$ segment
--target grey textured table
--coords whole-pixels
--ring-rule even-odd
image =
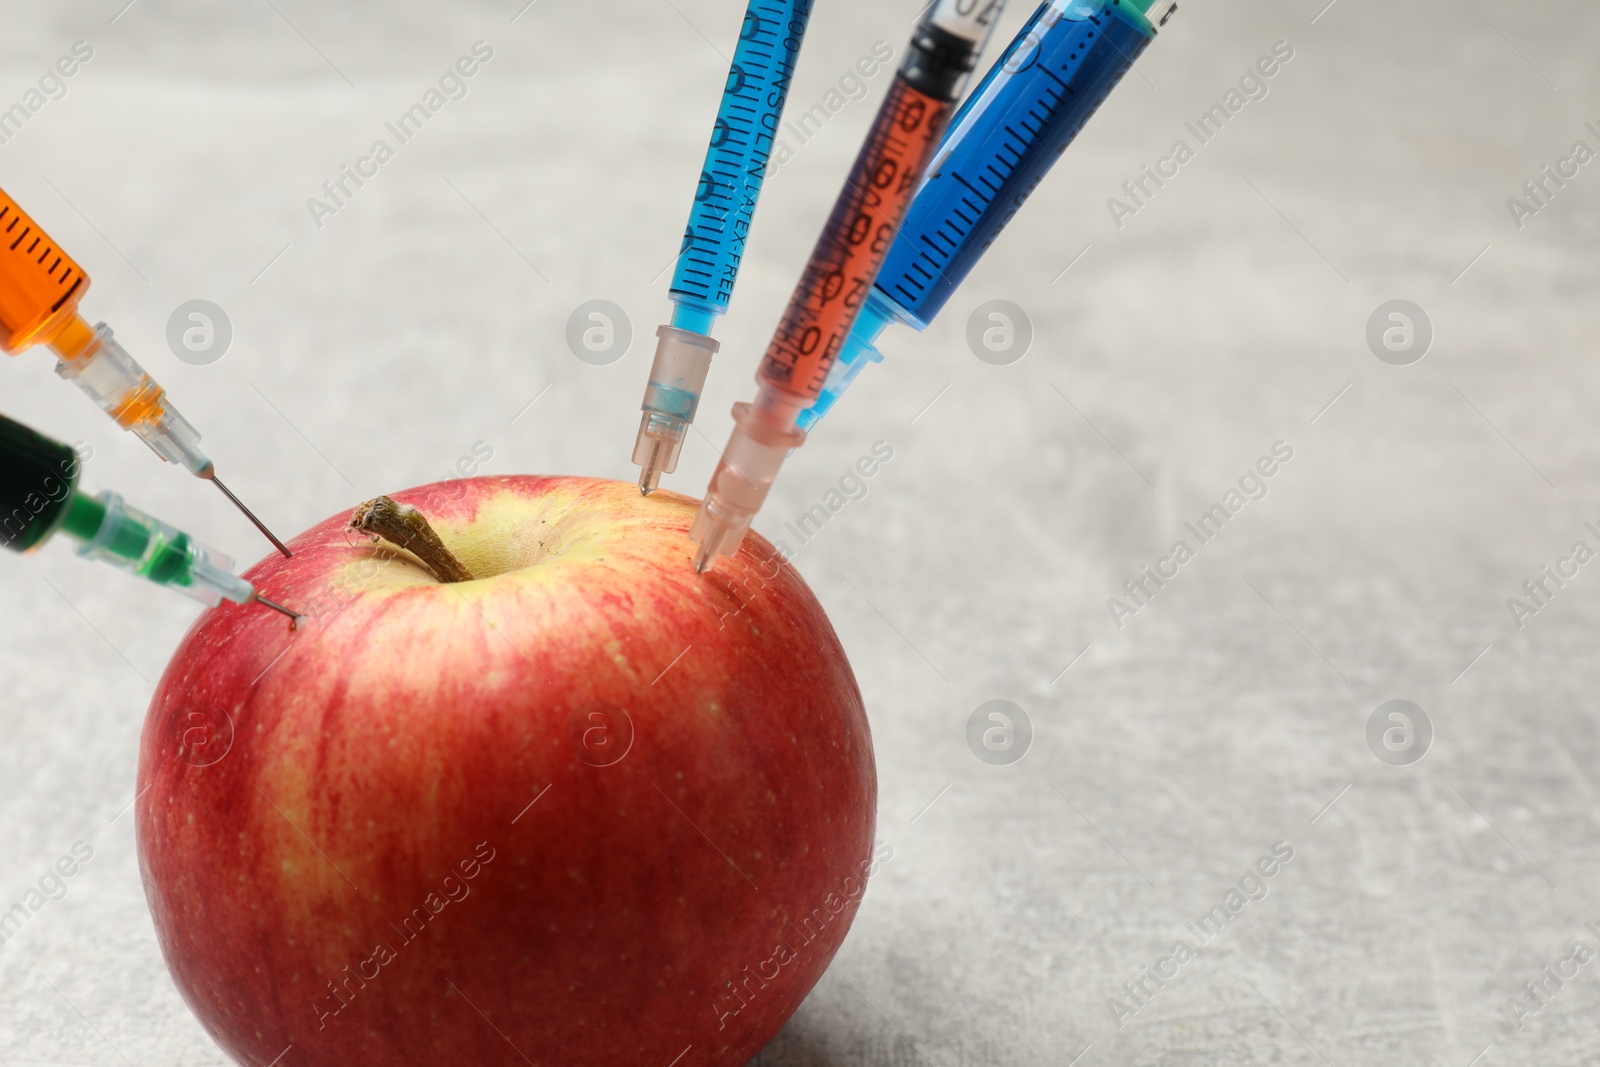
[[[1580,2],[1304,0],[1195,3],[1184,8],[931,330],[890,336],[890,353],[790,465],[758,525],[775,538],[880,439],[895,457],[796,557],[850,649],[871,714],[881,772],[880,838],[895,846],[835,964],[760,1065],[1140,1064],[1576,1064],[1600,1062],[1600,991],[1589,962],[1517,1030],[1508,1003],[1600,922],[1595,640],[1600,631],[1600,565],[1587,565],[1519,621],[1506,603],[1600,523],[1593,431],[1600,376],[1594,352],[1600,162],[1529,200],[1520,188],[1583,142],[1600,148],[1599,18]],[[223,474],[279,531],[294,532],[365,497],[438,478],[478,441],[494,450],[486,469],[634,476],[626,460],[653,330],[741,7],[732,1],[343,4],[101,0],[10,6],[0,50],[0,108],[14,103],[79,39],[95,54],[0,151],[2,182],[92,270],[91,315],[111,321],[200,426]],[[0,599],[16,612],[0,662],[0,903],[10,906],[80,839],[94,856],[0,953],[0,1064],[223,1064],[167,979],[143,902],[128,806],[144,702],[194,610],[54,548],[0,564]],[[779,309],[883,87],[847,104],[771,179],[697,434],[671,487],[699,493]],[[31,354],[5,365],[4,410],[95,449],[86,476],[252,560],[265,546],[219,496],[155,463]],[[319,230],[305,203],[478,38],[495,56],[430,124]],[[821,3],[790,107],[810,109],[878,38],[901,48],[912,5]],[[1294,855],[1175,976],[1136,1001],[1123,988],[1159,961],[1280,840]],[[173,308],[196,297],[224,306],[236,331],[230,352],[209,367],[179,363],[162,339]],[[625,359],[595,368],[566,351],[566,318],[590,298],[624,306],[636,335]],[[1032,751],[1009,767],[981,763],[965,743],[967,717],[988,699],[1014,700],[1033,723]],[[1387,699],[1414,700],[1435,729],[1424,760],[1391,767],[1368,749],[1367,719]],[[968,316],[991,298],[1023,307],[1035,334],[1020,362],[993,367],[968,350]],[[1420,304],[1435,335],[1422,361],[1392,366],[1368,348],[1368,318],[1392,298]],[[1203,146],[1186,130],[1281,40],[1294,56]],[[1213,538],[1186,531],[1279,441],[1294,452]],[[1137,612],[1114,619],[1106,603],[1183,538],[1196,550]],[[1132,202],[1121,189],[1184,138],[1196,151],[1164,185]],[[375,413],[407,409],[417,417],[406,434],[373,432]]]

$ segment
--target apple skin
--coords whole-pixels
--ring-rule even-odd
[[[213,1038],[237,1061],[256,1067],[563,1065],[657,1067],[744,1063],[777,1033],[824,971],[851,926],[867,878],[888,847],[873,850],[876,777],[863,701],[839,641],[813,594],[767,542],[751,533],[739,554],[702,576],[691,569],[693,499],[590,478],[522,477],[462,479],[394,494],[420,510],[478,580],[443,586],[411,556],[344,530],[349,512],[329,518],[247,573],[262,594],[311,614],[296,630],[264,607],[224,604],[203,614],[178,648],[156,691],[142,734],[136,812],[142,875],[160,943],[178,988]]]

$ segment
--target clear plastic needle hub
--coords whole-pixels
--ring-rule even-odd
[[[76,493],[63,522],[64,531],[82,542],[77,552],[86,558],[100,560],[159,585],[167,586],[208,606],[215,606],[225,599],[240,604],[257,602],[297,619],[298,613],[260,596],[250,582],[232,573],[233,560],[173,527],[126,504],[120,495],[108,491],[92,497]]]
[[[664,325],[657,330],[658,345],[642,407],[644,411],[633,454],[633,462],[641,466],[640,489],[646,496],[657,487],[662,474],[675,471],[684,438],[694,418],[712,359],[720,344],[707,335]]]
[[[286,558],[291,551],[216,477],[213,463],[200,447],[200,434],[170,403],[165,392],[116,340],[110,327],[102,323],[90,330],[80,318],[69,324],[50,342],[58,357],[57,374],[77,385],[120,425],[137,435],[162,459],[180,465],[198,477],[215,482],[219,489]]]
[[[165,392],[115,338],[112,329],[103,322],[91,330],[81,318],[69,324],[49,343],[59,358],[56,374],[75,384],[119,425],[135,434],[166,462],[178,464],[197,476],[206,477],[213,464],[199,446],[200,433],[169,404]]]
[[[790,452],[805,443],[805,433],[794,426],[800,405],[778,393],[763,390],[756,404],[738,403],[732,411],[736,426],[690,532],[690,539],[699,545],[693,562],[696,570],[703,573],[711,568],[719,556],[735,554]]]

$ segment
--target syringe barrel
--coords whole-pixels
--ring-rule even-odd
[[[1143,13],[1141,0],[1051,0],[1041,6],[954,117],[878,277],[877,286],[918,330],[930,323],[1152,39],[1156,29]]]
[[[99,520],[92,534],[84,527],[85,539],[77,551],[86,558],[100,560],[155,583],[168,586],[212,607],[225,598],[244,604],[255,596],[252,585],[231,573],[231,559],[195,541],[190,536],[126,504],[120,495],[107,491],[92,499],[100,508]]]
[[[0,416],[0,542],[13,551],[27,552],[43,544],[59,529],[71,505],[81,466],[77,452],[71,446],[51,439],[14,420]]]
[[[0,349],[13,356],[49,339],[75,317],[77,307],[89,285],[88,276],[4,191],[0,189]]]
[[[864,305],[951,109],[950,102],[932,97],[897,73],[775,332],[759,370],[761,387],[789,394],[802,407],[809,405],[820,393],[849,332]]]
[[[962,90],[1004,5],[1000,0],[935,0],[919,21],[907,51],[767,351],[759,377],[763,388],[787,393],[805,408],[818,397],[859,313],[863,309]]]
[[[703,333],[709,332],[710,321],[727,310],[742,259],[753,213],[760,194],[797,59],[811,15],[812,0],[751,0],[748,6],[684,236],[669,295],[687,317],[673,325]]]

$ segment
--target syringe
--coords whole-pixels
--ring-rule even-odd
[[[811,16],[812,0],[750,0],[704,163],[669,293],[675,307],[671,324],[658,328],[658,344],[642,406],[643,414],[632,461],[642,467],[639,486],[646,496],[658,486],[661,474],[674,472],[687,430],[694,419],[709,367],[720,344],[709,336],[716,317],[726,312],[741,264],[744,247],[791,82],[794,66]]]
[[[61,531],[80,542],[79,555],[101,560],[161,585],[169,586],[211,607],[225,599],[242,604],[256,602],[297,620],[299,614],[259,594],[250,582],[232,574],[232,561],[168,525],[125,504],[119,495],[107,491],[93,498],[76,490],[81,466],[74,448],[46,437],[13,420],[0,415],[0,543],[17,552],[33,551]]]
[[[291,554],[282,542],[217,478],[212,461],[199,449],[200,434],[169,404],[165,392],[119,344],[106,324],[90,327],[77,309],[90,284],[88,276],[4,191],[0,189],[0,350],[13,356],[37,345],[48,345],[58,357],[57,374],[75,383],[123,428],[132,431],[165,461],[182,465],[194,475],[213,482],[285,557]]]
[[[1176,0],[1049,0],[1041,6],[957,114],[910,209],[863,311],[816,401],[797,420],[806,432],[831,408],[864,367],[883,358],[874,343],[889,325],[903,322],[921,331],[931,322],[1176,8]]]
[[[806,438],[797,425],[798,415],[815,400],[866,298],[954,105],[1002,10],[1003,0],[937,0],[917,25],[906,57],[890,87],[766,353],[757,376],[759,391],[756,403],[734,405],[735,428],[688,536],[699,545],[693,564],[702,573],[720,556],[736,552],[788,454]]]

